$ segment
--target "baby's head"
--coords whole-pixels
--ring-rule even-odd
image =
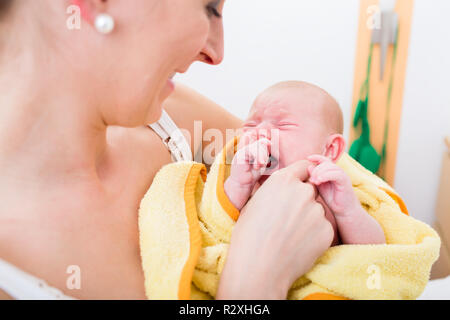
[[[244,132],[257,131],[259,138],[266,136],[273,142],[271,150],[272,161],[276,160],[278,165],[276,169],[280,169],[288,166],[313,154],[321,154],[336,162],[345,149],[345,141],[342,135],[343,131],[343,117],[341,109],[335,99],[323,89],[308,83],[296,81],[277,83],[263,92],[257,97],[251,109],[250,114],[244,125]],[[279,137],[274,137],[274,132]],[[271,168],[275,167],[272,162]]]

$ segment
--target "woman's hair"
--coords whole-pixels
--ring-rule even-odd
[[[14,0],[0,0],[0,18],[2,18],[2,17],[6,12],[13,1]]]

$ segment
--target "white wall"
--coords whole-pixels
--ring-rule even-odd
[[[400,133],[395,186],[397,190],[403,197],[412,215],[428,223],[433,223],[436,195],[439,185],[440,173],[442,158],[445,147],[443,140],[446,135],[450,135],[450,22],[447,15],[450,11],[450,0],[415,0],[415,4],[406,80]]]
[[[359,4],[358,0],[239,0],[227,2],[225,6],[226,54],[222,65],[214,68],[201,64],[194,65],[189,72],[178,79],[211,98],[241,118],[245,118],[255,96],[269,85],[283,80],[296,79],[312,82],[324,88],[337,98],[344,112],[347,135],[350,123]],[[442,137],[450,133],[450,83],[447,78],[450,74],[450,21],[447,17],[450,10],[450,0],[415,0],[414,18],[408,67],[399,145],[397,171],[395,187],[405,200],[412,215],[429,223],[433,222],[434,207],[443,148]],[[393,0],[382,0],[382,7],[388,7],[393,4]]]
[[[186,75],[179,76],[178,79],[205,94],[241,118],[245,118],[256,95],[267,87],[279,81],[290,80],[302,80],[314,83],[329,91],[341,104],[348,121],[350,116],[353,83],[355,47],[359,7],[358,0],[235,0],[226,2],[224,15],[225,31],[225,61],[218,67],[212,67],[202,64],[195,64]]]

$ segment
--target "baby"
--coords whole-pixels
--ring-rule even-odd
[[[238,150],[233,158],[230,175],[224,185],[225,192],[235,207],[240,211],[258,187],[274,172],[301,160],[307,160],[312,163],[308,169],[310,176],[308,182],[317,187],[318,193],[317,201],[324,206],[326,218],[330,221],[336,234],[332,245],[343,244],[385,244],[385,237],[381,226],[362,207],[354,192],[350,179],[342,169],[335,164],[345,149],[345,141],[343,137],[343,117],[338,102],[322,89],[309,83],[291,81],[277,84],[269,88],[257,97],[243,128],[244,132],[238,146]]]

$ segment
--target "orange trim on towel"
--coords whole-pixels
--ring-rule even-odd
[[[347,298],[346,298],[331,294],[325,293],[313,293],[302,299],[305,300],[351,300]]]
[[[234,221],[238,220],[240,213],[230,201],[224,190],[225,176],[225,170],[227,166],[227,156],[233,144],[233,156],[237,150],[238,139],[236,136],[233,141],[228,143],[223,152],[221,162],[219,165],[219,169],[217,181],[216,191],[216,195],[219,202],[222,207],[226,212]]]
[[[184,189],[185,213],[186,215],[189,232],[190,243],[189,254],[180,276],[179,288],[178,293],[178,298],[181,300],[189,300],[191,295],[191,283],[195,267],[199,258],[202,245],[201,233],[198,220],[197,209],[195,199],[195,195],[198,179],[201,177],[205,182],[206,178],[206,167],[202,164],[194,164],[191,168],[186,179]]]
[[[405,203],[404,203],[403,199],[394,192],[392,192],[392,191],[382,187],[379,188],[384,191],[398,204],[400,208],[403,213],[409,216],[409,213]]]

